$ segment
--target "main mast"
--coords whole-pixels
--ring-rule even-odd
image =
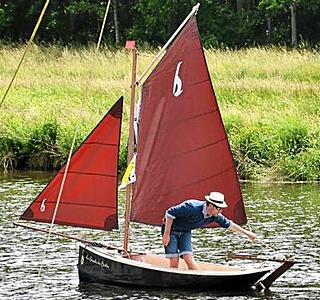
[[[129,164],[133,157],[134,149],[134,130],[133,126],[134,120],[135,102],[136,86],[136,80],[137,58],[137,50],[135,46],[135,41],[127,41],[126,45],[126,49],[130,49],[132,53],[132,65],[131,86],[130,109],[129,131],[128,146],[127,164]],[[126,195],[125,218],[124,241],[123,247],[125,252],[128,252],[129,231],[131,203],[132,188],[132,184],[128,184],[126,188]]]

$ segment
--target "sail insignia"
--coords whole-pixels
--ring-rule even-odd
[[[183,92],[182,87],[182,81],[180,77],[179,78],[179,73],[180,67],[182,63],[182,61],[180,61],[177,65],[175,74],[174,78],[173,89],[173,95],[176,97],[180,96],[182,93]]]
[[[45,202],[46,202],[46,198],[42,200],[40,207],[40,212],[44,213],[43,212],[45,211],[46,207]]]

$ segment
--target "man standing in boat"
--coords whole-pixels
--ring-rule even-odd
[[[162,239],[165,250],[166,257],[170,259],[170,267],[177,268],[179,264],[179,257],[182,256],[186,263],[189,269],[197,270],[197,264],[194,259],[192,251],[191,238],[191,230],[202,227],[211,223],[214,222],[218,223],[221,227],[226,228],[238,233],[246,235],[252,242],[257,236],[252,232],[243,228],[227,218],[221,213],[223,209],[227,207],[223,194],[219,192],[211,192],[210,194],[205,196],[206,201],[194,200],[187,200],[178,205],[170,207],[165,213],[164,224],[162,228]]]

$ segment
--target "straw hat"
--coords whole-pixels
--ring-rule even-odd
[[[224,199],[224,195],[222,193],[218,192],[211,192],[210,194],[205,196],[205,199],[209,202],[213,204],[218,207],[222,208],[226,208],[227,206],[227,205]]]

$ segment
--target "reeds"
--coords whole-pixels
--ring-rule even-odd
[[[268,48],[255,48],[236,51],[225,51],[209,50],[205,53],[216,94],[234,155],[240,178],[254,180],[319,180],[320,175],[320,56],[317,52]],[[125,130],[128,122],[129,109],[128,105],[131,70],[131,56],[129,52],[104,49],[97,53],[94,48],[62,48],[55,46],[45,48],[33,46],[28,54],[20,72],[0,111],[0,154],[1,168],[5,170],[18,168],[45,169],[55,169],[61,166],[67,157],[76,127],[78,127],[77,146],[121,95],[125,96],[124,126]],[[4,93],[23,51],[23,47],[12,48],[3,46],[0,50],[0,82],[1,96]],[[152,59],[152,53],[140,51],[138,73],[141,74]],[[122,171],[125,166],[125,153],[126,135],[122,135],[122,142],[120,163]]]

